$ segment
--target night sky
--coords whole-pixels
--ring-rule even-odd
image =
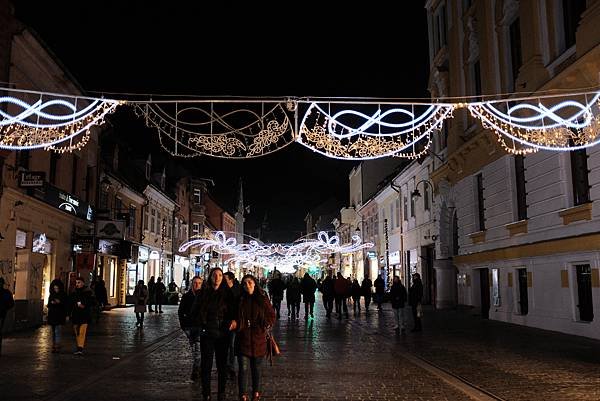
[[[90,95],[101,93],[108,97],[113,93],[182,94],[204,96],[294,96],[427,98],[428,50],[426,15],[423,1],[360,3],[367,6],[344,5],[324,10],[324,2],[288,2],[275,6],[261,6],[254,2],[221,2],[207,7],[203,2],[151,2],[139,1],[87,2],[14,1],[17,17],[35,30]],[[280,152],[257,159],[236,161],[204,157],[185,164],[199,176],[213,178],[216,185],[210,191],[227,208],[233,212],[239,177],[243,176],[245,202],[251,206],[246,227],[255,228],[267,214],[270,229],[279,233],[281,241],[294,240],[305,227],[303,220],[309,209],[333,196],[344,206],[348,203],[348,172],[358,163],[325,158],[295,143]],[[160,150],[154,132],[146,130],[140,122],[127,122],[135,150],[140,158],[152,151],[154,161],[162,162],[170,156]]]

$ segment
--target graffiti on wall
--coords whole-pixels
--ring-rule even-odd
[[[14,279],[14,269],[13,260],[7,259],[5,260],[0,260],[0,277],[2,277],[5,281],[6,285],[10,288],[12,288],[12,286]]]

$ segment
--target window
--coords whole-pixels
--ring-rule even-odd
[[[389,213],[390,219],[390,227],[393,229],[395,227],[394,220],[395,213],[394,212],[394,202],[390,203],[390,215]]]
[[[192,234],[193,236],[197,236],[200,235],[200,224],[198,223],[193,223],[192,228]]]
[[[201,192],[201,188],[194,188],[193,192],[193,196],[194,204],[201,204],[201,197],[202,193]]]
[[[156,233],[156,211],[155,209],[151,209],[151,217],[150,226],[150,230],[152,233]]]
[[[400,200],[399,198],[395,200],[396,206],[396,218],[395,216],[396,222],[396,226],[399,227],[401,223],[400,214],[401,207],[400,204]]]
[[[404,221],[407,221],[408,219],[408,204],[407,195],[404,195],[403,200],[403,207]]]
[[[587,155],[586,148],[574,151],[570,151],[572,184],[573,194],[574,206],[580,205],[589,202],[590,200],[588,173]],[[569,140],[569,145],[573,146],[572,140]]]
[[[436,55],[439,50],[447,45],[447,33],[446,12],[446,8],[445,3],[436,9],[434,13],[432,22],[433,28],[433,37],[435,53]]]
[[[526,188],[525,172],[524,161],[524,156],[520,155],[516,155],[514,159],[515,163],[515,174],[517,202],[517,217],[518,221],[527,219]]]
[[[56,180],[57,170],[58,161],[60,158],[60,154],[58,154],[54,152],[53,151],[50,155],[50,159],[49,178],[49,182],[54,185],[56,184]]]
[[[518,18],[510,24],[509,29],[510,55],[511,59],[510,62],[511,71],[510,86],[511,90],[514,89],[514,83],[518,77],[520,67],[522,66],[522,53],[521,42],[520,23],[520,19]]]
[[[150,214],[149,216],[149,211],[147,208],[146,210],[144,222],[144,230],[148,230],[149,228],[149,220]]]
[[[131,236],[135,236],[136,226],[136,208],[134,205],[130,205],[129,208],[129,228],[128,228],[130,237]]]
[[[576,32],[581,18],[581,14],[586,10],[586,0],[562,0],[563,12],[564,34],[565,50],[576,44]]]
[[[483,178],[481,173],[476,175],[476,185],[477,197],[478,219],[478,228],[480,232],[485,230],[484,195]]]
[[[471,67],[472,69],[473,89],[473,95],[475,95],[477,101],[481,101],[482,88],[480,62],[478,58],[475,62],[473,62]]]
[[[453,256],[455,256],[459,254],[459,234],[458,219],[456,211],[453,215],[452,230],[452,237],[453,239],[452,244]]]
[[[415,217],[415,211],[416,205],[415,196],[414,198],[411,194],[410,201],[410,215],[411,217]]]
[[[431,195],[429,193],[429,185],[426,180],[423,185],[424,189],[424,209],[428,211],[430,210],[430,197]]]
[[[21,167],[27,170],[29,169],[29,163],[30,151],[28,150],[21,150],[17,152],[16,157],[16,162],[17,168]],[[52,151],[51,156],[51,160],[53,155],[58,155]]]
[[[115,196],[114,211],[113,216],[114,214],[114,219],[117,220],[122,212],[122,199],[119,197]]]
[[[100,201],[100,209],[104,209],[105,210],[109,209],[109,193],[105,189],[101,189],[99,203]]]

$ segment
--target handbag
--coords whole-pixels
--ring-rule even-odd
[[[279,346],[273,336],[271,331],[270,330],[266,332],[267,346],[267,352],[266,356],[269,361],[271,366],[273,365],[273,356],[281,354],[281,351]]]

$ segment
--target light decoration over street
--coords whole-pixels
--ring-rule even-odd
[[[410,158],[417,158],[427,152],[431,142],[431,137],[434,132],[441,130],[444,120],[452,116],[454,104],[397,104],[353,104],[328,102],[330,103],[311,103],[300,124],[298,142],[314,151],[330,157],[341,159],[363,160],[391,156]],[[356,109],[348,109],[349,105]]]
[[[103,124],[105,115],[113,112],[121,102],[116,100],[62,95],[30,91],[21,91],[8,88],[2,88],[9,95],[0,97],[0,149],[15,150],[42,149],[62,152],[71,151],[82,148],[89,141],[89,131],[93,126]]]
[[[219,158],[244,159],[262,156],[272,153],[294,142],[295,138],[294,127],[288,114],[290,106],[286,102],[242,100],[227,99],[222,101],[163,101],[134,103],[136,116],[143,118],[146,125],[157,130],[161,146],[171,155],[181,157],[193,157],[205,155]]]
[[[105,116],[123,104],[131,105],[147,126],[156,129],[161,146],[173,156],[182,157],[210,156],[218,158],[245,159],[268,155],[296,142],[328,157],[349,160],[361,160],[388,157],[417,158],[427,153],[433,136],[442,129],[444,121],[452,117],[455,110],[465,108],[488,130],[495,134],[501,146],[509,153],[526,154],[540,150],[569,151],[592,147],[600,142],[600,92],[576,92],[484,101],[443,103],[434,101],[409,103],[392,99],[336,99],[283,97],[279,98],[244,98],[152,100],[120,100],[66,95],[6,88],[0,88],[5,96],[0,96],[0,149],[14,150],[41,149],[62,153],[80,150],[90,141],[91,127],[103,124]]]
[[[195,252],[202,254],[208,251],[209,249],[223,255],[229,255],[227,263],[239,263],[243,265],[259,265],[268,269],[272,266],[282,267],[299,266],[306,264],[315,264],[323,261],[323,256],[333,253],[350,253],[374,247],[374,243],[363,243],[359,235],[353,235],[350,244],[342,244],[338,235],[330,235],[326,232],[322,231],[317,234],[315,239],[304,237],[291,244],[282,244],[278,243],[268,244],[263,244],[253,238],[247,243],[238,243],[234,232],[229,237],[222,231],[216,231],[208,238],[194,238],[181,244],[178,252],[185,252],[191,248],[195,248]]]
[[[506,151],[517,154],[531,153],[538,150],[565,151],[575,150],[593,146],[600,142],[600,116],[599,103],[600,93],[591,93],[560,95],[522,99],[492,101],[471,103],[467,106],[473,117],[479,119],[484,127],[491,130],[496,134],[501,145]]]

